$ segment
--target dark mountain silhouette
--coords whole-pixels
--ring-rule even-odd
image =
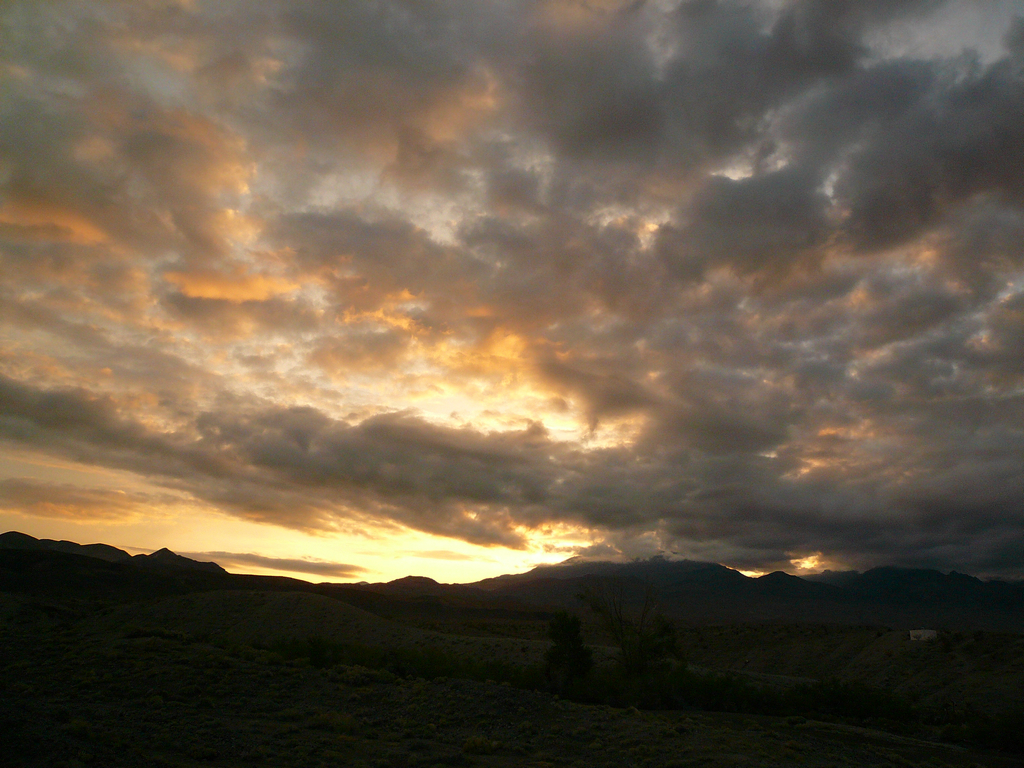
[[[366,588],[378,593],[402,595],[413,594],[420,596],[453,597],[458,596],[482,598],[486,599],[487,593],[478,588],[460,584],[442,584],[428,577],[418,576],[407,576],[385,583],[363,583],[351,586],[358,589]]]
[[[808,581],[833,585],[843,587],[858,578],[862,574],[856,570],[842,571],[838,571],[826,570],[819,573],[807,575],[801,578]]]
[[[178,555],[165,547],[149,555],[142,554],[133,556],[123,550],[104,544],[94,544],[84,545],[62,540],[38,539],[16,531],[0,534],[0,549],[51,551],[89,557],[113,563],[128,563],[143,568],[162,570],[190,570],[224,574],[228,573],[220,566],[211,562],[200,562]]]
[[[778,571],[755,579],[716,563],[658,558],[620,563],[571,560],[557,565],[541,566],[526,573],[505,575],[469,584],[443,584],[426,577],[411,576],[380,584],[316,584],[292,578],[230,574],[214,563],[201,563],[163,549],[148,555],[134,555],[103,544],[86,545],[37,539],[15,531],[0,535],[0,590],[137,598],[218,589],[316,592],[385,617],[420,621],[487,620],[532,620],[559,609],[585,611],[584,593],[598,586],[615,590],[627,607],[637,608],[652,592],[664,613],[683,626],[759,623],[820,623],[962,630],[976,629],[1024,632],[1024,585],[931,570],[884,567],[861,573],[830,574],[824,579],[801,578]]]
[[[927,627],[1024,631],[1024,587],[1000,581],[986,581],[954,572],[945,574],[935,570],[882,567],[864,573],[850,572],[813,580],[777,572],[754,579],[719,564],[657,558],[622,563],[568,561],[559,565],[538,567],[527,573],[490,578],[473,585],[522,602],[550,608],[581,609],[580,595],[600,583],[613,583],[627,604],[640,605],[651,586],[664,612],[683,626],[761,622],[822,622],[902,628]]]
[[[0,591],[64,599],[99,599],[117,601],[145,601],[183,594],[221,590],[312,593],[336,599],[384,618],[417,621],[468,621],[500,619],[546,621],[549,615],[546,611],[466,585],[443,585],[424,577],[400,579],[390,585],[316,584],[290,577],[226,573],[219,565],[190,560],[165,549],[146,555],[131,556],[126,553],[116,561],[94,556],[93,552],[106,553],[105,545],[81,546],[73,543],[41,540],[16,532],[0,534]]]
[[[764,597],[815,600],[837,598],[840,594],[835,586],[807,581],[799,577],[780,571],[776,571],[751,580],[750,586],[753,592]]]
[[[64,540],[36,539],[31,536],[15,531],[0,534],[0,549],[46,550],[77,554],[96,558],[111,562],[122,562],[130,560],[132,556],[123,550],[104,544],[95,544],[83,545]]]
[[[496,591],[519,585],[540,581],[580,579],[585,577],[639,579],[661,586],[684,581],[728,582],[747,578],[737,571],[715,563],[685,560],[671,560],[661,557],[654,557],[650,559],[624,562],[598,561],[586,561],[573,558],[558,564],[539,566],[526,573],[499,576],[476,582],[473,586]]]
[[[155,569],[180,569],[223,574],[227,573],[222,567],[213,562],[203,562],[190,559],[177,554],[166,548],[163,548],[148,555],[137,555],[131,558],[131,564],[141,567]]]

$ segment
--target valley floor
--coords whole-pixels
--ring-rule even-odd
[[[587,766],[900,766],[1008,768],[1019,764],[1019,758],[915,740],[863,728],[790,718],[688,712],[656,713],[572,704],[549,694],[481,681],[401,679],[388,673],[347,666],[318,670],[245,645],[216,645],[195,636],[164,629],[102,628],[82,608],[7,600],[0,627],[0,766],[39,766],[354,766]]]

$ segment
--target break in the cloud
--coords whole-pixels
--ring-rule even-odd
[[[1024,3],[729,0],[452,2],[6,2],[3,6],[0,114],[0,435],[4,447],[137,474],[141,483],[246,520],[316,532],[397,525],[481,545],[562,551],[564,530],[584,542],[565,553],[670,551],[756,570],[817,558],[838,568],[896,562],[1006,575],[1024,573],[1024,20]],[[3,484],[4,509],[82,519],[146,513],[152,499],[11,479]]]

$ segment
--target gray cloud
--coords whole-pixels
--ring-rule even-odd
[[[816,188],[820,181],[803,171],[789,168],[736,181],[716,176],[702,189],[685,215],[688,220],[677,230],[667,227],[661,234],[662,254],[669,264],[669,269],[683,277],[701,279],[707,269],[725,264],[743,274],[790,270],[805,260],[819,258],[819,250],[828,233],[826,199]]]
[[[58,19],[45,3],[6,3],[0,118],[0,323],[0,435],[5,443],[130,472],[246,519],[309,530],[387,521],[483,544],[521,546],[546,523],[582,526],[616,552],[677,551],[749,567],[774,567],[815,551],[853,567],[889,562],[1021,574],[1024,410],[1021,406],[1024,102],[1020,3],[1002,2],[980,41],[968,36],[956,56],[898,44],[900,30],[960,35],[968,4],[956,2],[612,2],[276,3],[199,6],[82,5]],[[80,491],[64,486],[32,493],[69,499]]]
[[[345,514],[339,500],[381,513],[428,531],[478,542],[516,544],[516,536],[505,527],[517,523],[537,523],[554,515],[619,532],[660,530],[667,541],[717,541],[738,563],[824,546],[834,555],[862,562],[880,558],[908,563],[925,562],[927,551],[940,549],[960,566],[991,567],[1005,557],[1006,544],[1024,532],[1024,519],[1012,511],[1023,469],[1021,416],[1003,413],[1016,427],[1006,427],[972,441],[955,453],[935,454],[928,440],[907,441],[881,453],[873,461],[885,465],[870,476],[855,478],[838,469],[818,473],[809,480],[786,479],[799,464],[786,460],[779,435],[768,443],[780,447],[778,459],[720,455],[724,449],[744,452],[764,447],[763,436],[732,433],[720,417],[715,443],[670,456],[650,456],[639,462],[620,450],[593,451],[584,457],[567,453],[535,428],[516,434],[484,435],[470,430],[442,429],[402,414],[369,419],[352,426],[333,421],[310,409],[267,410],[245,418],[206,414],[197,423],[199,440],[186,441],[181,436],[147,434],[142,428],[114,425],[103,407],[95,406],[87,413],[80,393],[48,393],[34,398],[40,410],[22,407],[17,414],[25,427],[35,427],[40,443],[58,431],[70,436],[68,455],[136,470],[253,519],[303,527],[327,525],[332,515]],[[871,460],[859,454],[857,446],[826,443],[819,454],[834,462],[838,454],[850,461]],[[12,429],[12,397],[5,396],[4,437],[22,439],[36,431]],[[932,474],[926,481],[894,481],[925,466]],[[951,417],[939,434],[952,435],[968,420]],[[77,430],[63,417],[43,418],[41,414],[77,411]],[[902,549],[910,539],[919,543],[909,556]],[[813,461],[814,454],[802,445],[800,456]],[[970,527],[986,534],[972,537]]]

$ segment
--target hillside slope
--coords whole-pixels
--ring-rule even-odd
[[[430,631],[392,621],[326,596],[301,592],[242,590],[216,590],[171,597],[154,602],[135,603],[119,607],[101,620],[109,630],[124,626],[151,627],[174,630],[188,635],[263,647],[287,640],[317,638],[333,642],[387,648],[435,649],[481,660],[500,660],[507,664],[525,665],[541,663],[549,642],[495,637],[470,637]]]
[[[426,681],[346,665],[323,670],[274,660],[269,654],[238,652],[191,638],[103,630],[90,623],[72,623],[55,632],[50,615],[23,604],[16,621],[0,625],[0,733],[4,734],[0,766],[15,768],[91,765],[142,768],[153,766],[242,768],[255,765],[282,768],[333,766],[380,768],[447,766],[570,768],[574,766],[677,768],[741,766],[827,768],[863,766],[882,768],[1016,768],[1019,757],[903,737],[864,727],[780,717],[689,712],[641,712],[575,704],[545,693],[483,682],[442,678]]]
[[[1016,634],[977,632],[971,633],[943,632],[932,642],[911,641],[908,631],[893,631],[882,628],[815,625],[754,625],[684,629],[680,636],[681,651],[690,662],[717,669],[792,676],[822,680],[835,679],[864,684],[903,695],[930,708],[965,710],[974,707],[996,713],[1024,709],[1024,636]]]

